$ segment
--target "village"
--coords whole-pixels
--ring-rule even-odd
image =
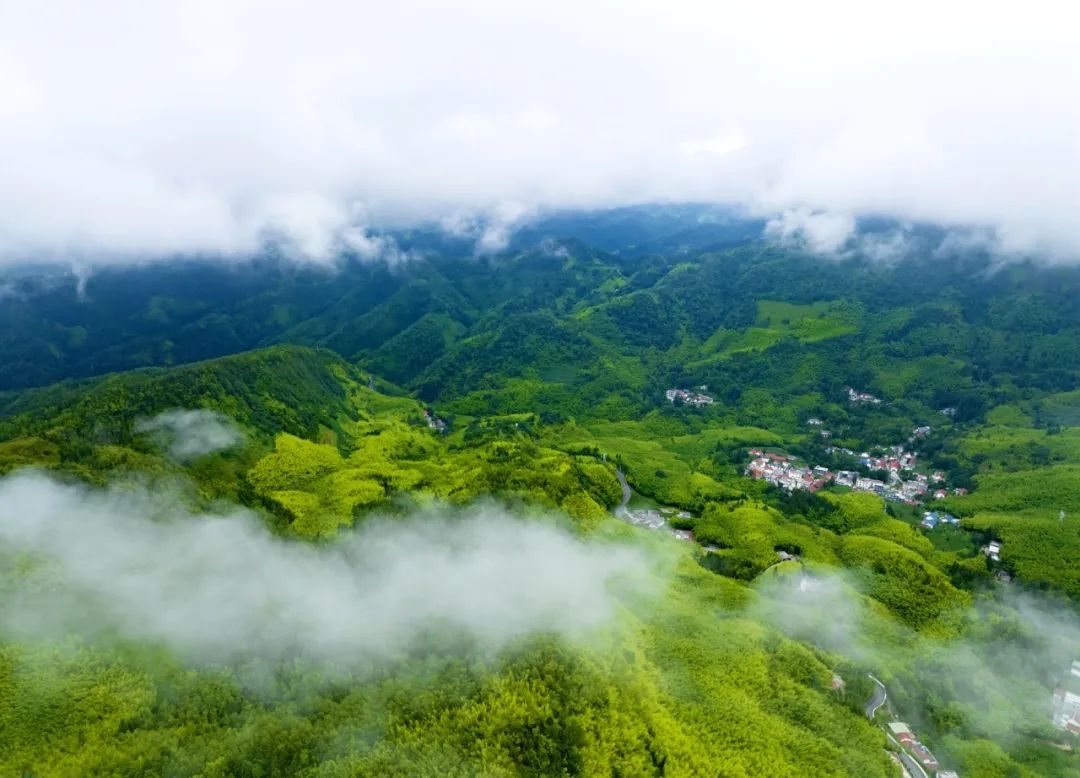
[[[745,474],[755,479],[761,479],[788,491],[805,490],[814,492],[830,484],[862,492],[874,493],[888,500],[914,506],[927,499],[945,499],[950,493],[944,486],[945,474],[939,470],[928,474],[916,471],[918,464],[918,455],[901,445],[878,448],[878,453],[856,452],[850,449],[831,446],[825,449],[827,453],[849,457],[853,463],[870,471],[879,471],[887,474],[887,480],[871,477],[854,470],[831,470],[824,466],[803,464],[794,456],[754,448],[747,451],[752,459],[745,469]],[[924,526],[930,530],[942,522],[954,524],[958,521],[947,514],[928,512],[924,518]],[[930,433],[928,427],[915,428],[913,439]],[[966,494],[967,489],[953,488],[951,493],[958,495]],[[812,418],[808,423],[812,426],[821,422]]]
[[[701,393],[707,390],[707,386],[703,385],[699,387],[699,391],[695,391],[676,388],[668,388],[665,393],[665,398],[673,404],[678,401],[684,404],[699,407],[714,404],[714,398],[706,394]]]

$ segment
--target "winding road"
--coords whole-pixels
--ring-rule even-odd
[[[920,764],[907,752],[902,744],[894,738],[890,732],[886,731],[886,736],[891,743],[896,746],[898,755],[904,767],[905,775],[911,778],[929,778],[929,776]]]
[[[886,701],[887,697],[886,688],[883,683],[871,674],[868,676],[874,681],[875,685],[874,693],[864,706],[864,711],[868,719],[873,719],[877,711]]]
[[[904,767],[906,774],[914,778],[929,778],[928,774],[918,762],[908,753],[906,749],[892,734],[888,729],[882,727],[887,738],[897,749],[899,757]],[[864,706],[864,711],[868,719],[873,719],[876,712],[887,700],[886,686],[872,674],[867,674],[875,682],[875,690],[871,697]]]
[[[631,497],[631,489],[622,470],[616,467],[615,472],[622,489],[622,497],[621,501],[614,511],[617,516],[625,510]]]
[[[899,756],[909,774],[914,778],[930,778],[925,770],[920,766],[916,760],[904,751],[900,750]]]

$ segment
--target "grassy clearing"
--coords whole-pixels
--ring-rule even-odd
[[[1067,392],[1051,395],[1043,400],[1040,407],[1041,414],[1045,421],[1065,427],[1080,427],[1080,390]]]
[[[961,451],[968,457],[977,457],[984,460],[984,468],[996,470],[1017,470],[1054,463],[1080,462],[1080,428],[1064,430],[1051,435],[1047,430],[1019,427],[993,426],[979,428],[968,434],[959,443]]]
[[[1060,508],[1072,513],[1080,514],[1080,464],[1062,464],[1030,470],[1007,472],[995,472],[977,476],[978,489],[963,497],[951,497],[944,502],[947,507],[956,509],[966,514],[990,512],[999,513],[1011,513],[1016,515],[1057,517]]]
[[[755,326],[778,331],[786,335],[790,335],[804,343],[815,342],[858,332],[859,318],[856,312],[847,304],[837,301],[821,301],[808,305],[802,305],[778,301],[758,300]]]

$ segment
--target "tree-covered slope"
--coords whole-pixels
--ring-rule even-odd
[[[0,767],[29,774],[384,775],[896,775],[883,711],[869,721],[863,708],[880,678],[895,706],[945,764],[969,775],[1077,775],[1073,738],[1052,727],[1046,710],[1060,675],[1080,652],[1076,619],[1078,530],[1080,275],[1074,268],[997,264],[980,254],[920,255],[894,265],[857,256],[825,260],[749,238],[714,213],[660,211],[552,218],[498,256],[476,258],[465,244],[423,229],[395,236],[412,260],[392,268],[347,259],[333,271],[270,261],[230,268],[194,264],[93,273],[80,291],[75,280],[33,275],[0,308],[5,328],[0,344],[0,488],[29,483],[122,507],[130,494],[165,494],[164,518],[183,505],[182,527],[208,515],[251,522],[238,554],[265,534],[274,550],[295,549],[304,575],[256,593],[256,611],[287,608],[289,590],[334,568],[304,555],[343,553],[383,526],[403,531],[435,513],[496,509],[532,526],[555,527],[578,548],[616,559],[622,544],[648,554],[650,592],[614,590],[614,615],[588,636],[540,628],[495,648],[436,621],[389,658],[326,662],[308,655],[268,659],[251,644],[226,661],[193,660],[167,641],[144,640],[122,620],[101,631],[43,634],[21,620],[0,621]],[[901,479],[924,478],[923,492],[888,501],[853,482],[784,489],[746,476],[752,456],[769,456],[884,483],[900,449],[917,452]],[[61,592],[74,582],[10,531],[0,545],[5,603]],[[427,550],[460,551],[452,521],[441,535],[405,543],[399,590],[414,579],[437,580],[394,615],[410,614],[466,573],[424,563]],[[667,400],[669,388],[702,392],[713,401],[697,405]],[[935,527],[920,522],[930,510],[958,519]],[[236,595],[250,593],[255,575],[231,579]],[[553,556],[547,586],[561,576],[562,557]],[[662,529],[629,528],[613,514]],[[514,536],[513,522],[489,534]],[[315,619],[326,590],[307,609]]]

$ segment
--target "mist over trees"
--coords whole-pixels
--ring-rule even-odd
[[[586,221],[608,251],[536,232],[503,254],[482,258],[436,233],[396,237],[402,250],[440,251],[395,270],[345,260],[333,275],[269,262],[227,270],[198,263],[91,274],[81,303],[71,282],[25,281],[0,342],[5,385],[54,383],[0,394],[0,571],[0,766],[37,775],[154,774],[446,775],[657,774],[893,775],[889,741],[863,708],[880,678],[894,707],[945,765],[970,775],[1077,775],[1071,736],[1050,725],[1050,696],[1077,654],[1078,444],[1076,269],[996,262],[978,253],[887,263],[861,256],[824,259],[718,230],[651,224],[647,249],[631,250],[595,214]],[[829,469],[889,481],[882,451],[898,445],[915,451],[928,494],[910,504],[839,486],[787,491],[744,475],[754,449]],[[627,525],[624,511],[651,512],[693,541]],[[666,400],[670,387],[703,393],[714,401],[700,406]],[[959,517],[958,526],[920,527],[929,509]],[[881,402],[852,402],[852,388]]]

